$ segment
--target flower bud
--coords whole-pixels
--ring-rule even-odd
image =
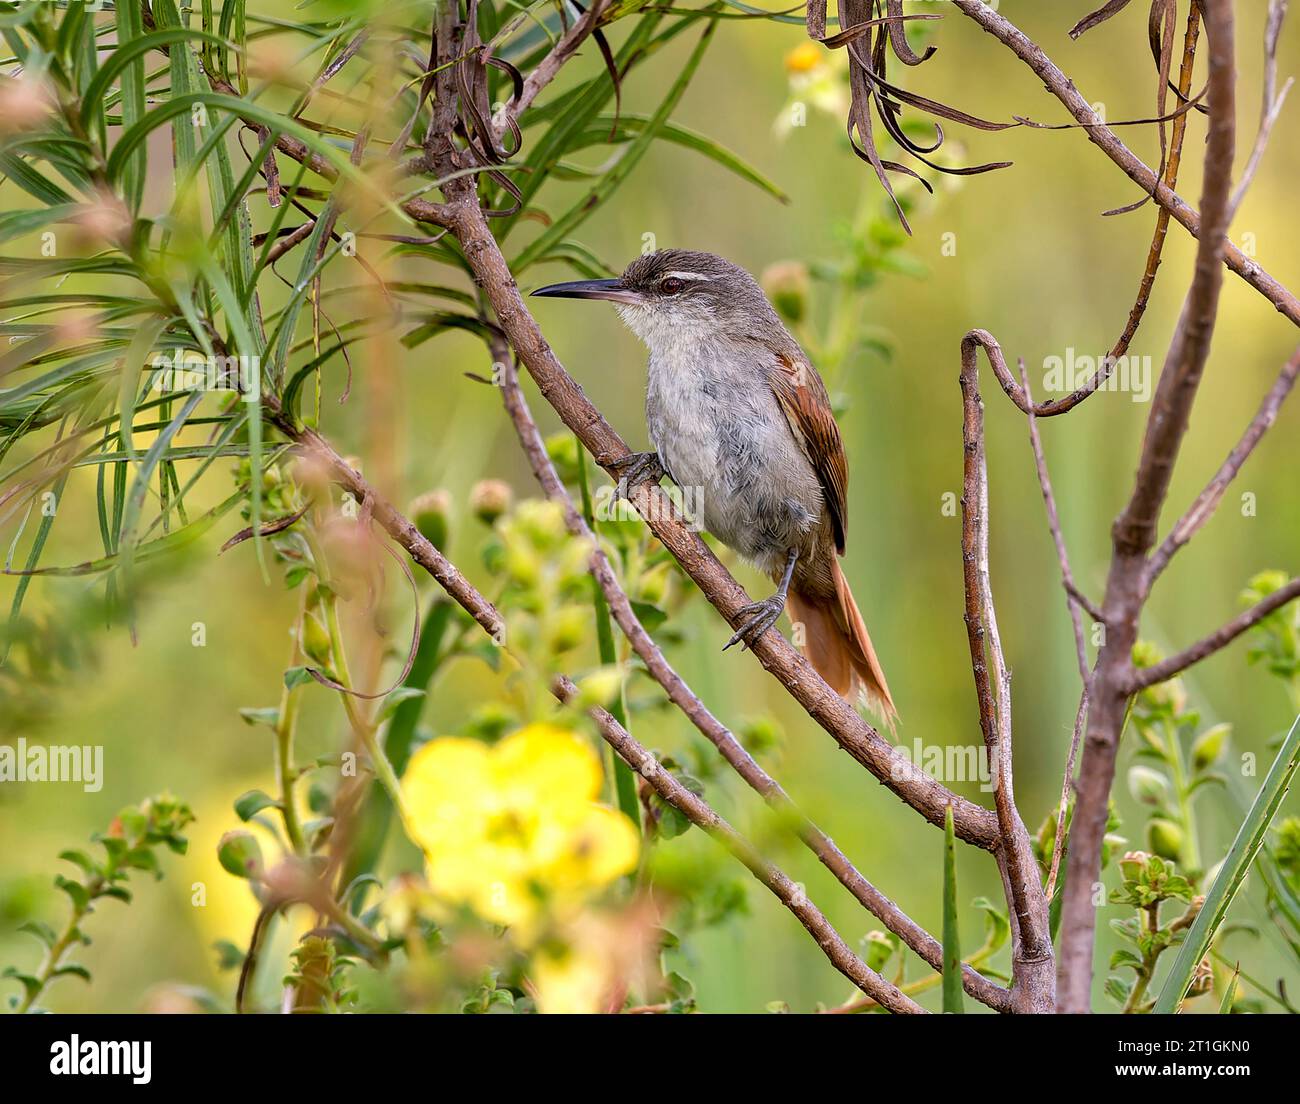
[[[1122,875],[1127,880],[1134,880],[1141,874],[1150,858],[1148,853],[1140,850],[1126,852],[1119,862]]]
[[[566,483],[577,482],[580,472],[580,445],[572,433],[566,430],[548,436],[545,441],[546,452],[554,465],[561,480]]]
[[[476,483],[470,492],[469,505],[475,516],[485,524],[492,525],[496,520],[509,511],[512,503],[512,492],[510,486],[503,481],[489,478]]]
[[[1162,807],[1165,803],[1169,794],[1168,782],[1164,775],[1151,767],[1136,765],[1130,769],[1128,776],[1129,789],[1135,799],[1147,805]]]
[[[257,839],[247,830],[240,829],[227,832],[221,837],[218,847],[218,856],[221,866],[232,875],[249,880],[260,880],[263,872],[263,859]]]
[[[760,284],[775,308],[784,319],[796,324],[802,321],[807,313],[810,285],[808,266],[798,261],[783,261],[768,266],[761,275]]]
[[[318,664],[329,664],[332,652],[332,643],[328,633],[317,617],[309,613],[304,616],[300,640],[300,645],[304,654]]]
[[[1227,738],[1231,730],[1231,725],[1225,723],[1210,728],[1193,742],[1191,750],[1193,768],[1198,771],[1205,770],[1214,765],[1221,757],[1226,746]]]
[[[1162,818],[1153,818],[1147,825],[1147,841],[1153,852],[1165,859],[1177,860],[1181,854],[1185,837],[1182,828],[1172,821]]]
[[[864,937],[865,953],[865,960],[870,969],[878,972],[882,969],[894,952],[895,947],[888,934],[879,930],[872,930]]]
[[[441,489],[426,492],[418,496],[410,503],[408,514],[422,535],[441,552],[444,548],[448,537],[451,506],[451,496],[447,491]]]
[[[579,646],[586,637],[591,618],[589,609],[578,606],[567,606],[558,610],[549,617],[546,628],[546,644],[551,653],[557,655]]]

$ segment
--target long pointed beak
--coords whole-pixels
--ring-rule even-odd
[[[619,279],[598,279],[574,281],[551,285],[535,290],[531,294],[536,297],[555,297],[594,300],[605,300],[628,305],[636,305],[642,301],[638,293],[623,286]]]

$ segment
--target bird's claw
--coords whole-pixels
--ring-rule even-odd
[[[657,452],[649,452],[631,453],[608,462],[605,466],[611,468],[620,473],[613,492],[613,502],[628,499],[633,488],[643,483],[658,483],[663,477],[665,472]]]
[[[775,624],[783,612],[785,603],[784,596],[778,593],[766,599],[746,605],[738,612],[738,616],[746,618],[724,647],[724,651],[736,644],[743,642],[742,650],[749,648],[770,628]]]

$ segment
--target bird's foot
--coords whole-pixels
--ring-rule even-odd
[[[656,451],[629,453],[630,454],[608,461],[603,465],[619,474],[613,493],[613,502],[628,498],[633,488],[643,483],[657,484],[666,473]]]
[[[779,592],[766,599],[746,605],[738,612],[738,616],[746,618],[724,647],[724,651],[743,641],[742,650],[749,648],[770,628],[775,624],[783,612],[785,603],[785,595]]]

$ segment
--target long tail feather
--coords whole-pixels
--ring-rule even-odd
[[[788,598],[791,621],[803,624],[805,652],[810,663],[834,690],[851,702],[856,702],[861,695],[892,731],[898,716],[885,677],[859,610],[837,561],[831,561],[836,591],[835,595],[822,597],[792,590]]]

